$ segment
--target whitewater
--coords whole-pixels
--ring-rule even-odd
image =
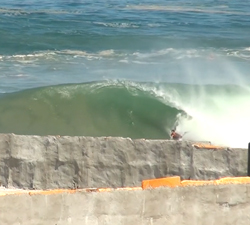
[[[210,141],[211,143],[235,148],[240,147],[246,148],[250,139],[248,129],[250,125],[250,19],[249,15],[250,7],[247,2],[225,1],[218,2],[209,0],[201,2],[171,1],[151,1],[143,2],[135,0],[131,1],[48,1],[0,1],[0,133],[46,135],[122,136],[133,138],[168,139],[172,128],[184,135],[183,140],[202,141]]]

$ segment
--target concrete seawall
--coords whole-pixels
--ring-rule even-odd
[[[184,141],[154,140],[132,140],[128,138],[103,137],[95,138],[91,137],[25,136],[10,134],[0,134],[0,181],[2,188],[0,188],[0,224],[11,225],[36,225],[40,224],[67,225],[71,224],[78,225],[164,225],[168,224],[189,225],[229,225],[233,224],[242,225],[250,224],[250,178],[246,177],[247,171],[247,149],[215,148],[211,146],[207,149],[197,149],[193,143]],[[10,187],[21,188],[10,191]],[[226,177],[218,180],[214,179]]]
[[[81,188],[86,188],[140,186],[142,180],[177,175],[184,179],[215,179],[226,176],[246,176],[247,170],[247,149],[235,149],[225,148],[217,150],[209,149],[197,149],[193,147],[191,142],[181,141],[157,140],[143,140],[145,139],[132,140],[128,138],[108,137],[101,137],[95,138],[91,137],[45,136],[26,136],[10,134],[0,134],[0,185],[7,187],[13,187],[27,189]]]
[[[177,187],[173,188],[165,187],[144,190],[140,189],[134,190],[121,189],[102,192],[91,192],[82,190],[60,191],[34,192],[22,193],[0,196],[0,218],[1,224],[8,225],[27,225],[46,224],[67,225],[71,224],[78,225],[164,225],[168,224],[189,225],[233,225],[231,224],[243,225],[250,224],[250,184],[228,184],[226,185],[215,185],[197,186]]]

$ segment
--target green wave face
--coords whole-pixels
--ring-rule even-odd
[[[178,116],[182,111],[158,97],[150,91],[142,88],[140,85],[135,85],[123,83],[117,83],[101,82],[99,83],[89,83],[54,86],[32,89],[1,96],[0,101],[0,132],[5,133],[12,133],[28,135],[65,135],[104,136],[117,136],[135,138],[162,139],[169,138],[169,131],[176,124]]]

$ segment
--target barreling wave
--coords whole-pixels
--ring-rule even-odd
[[[0,133],[12,133],[28,135],[44,135],[95,136],[115,136],[135,138],[160,139],[169,139],[170,130],[176,127],[178,132],[185,135],[183,139],[195,141],[207,141],[232,147],[245,147],[249,141],[248,129],[250,109],[249,101],[250,87],[245,85],[196,85],[165,83],[135,83],[128,81],[102,81],[96,82],[76,84],[67,84],[29,89],[17,92],[0,94]]]
[[[179,114],[184,112],[169,102],[164,101],[152,91],[147,90],[141,86],[130,83],[122,82],[95,82],[93,83],[71,84],[36,88],[14,93],[4,94],[0,96],[0,132],[5,133],[12,133],[28,135],[72,135],[76,136],[80,135],[89,136],[117,136],[135,138],[162,139],[169,138],[169,131],[176,123]]]

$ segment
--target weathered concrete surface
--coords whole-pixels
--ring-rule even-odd
[[[129,225],[133,224],[138,225],[164,225],[168,224],[189,225],[233,225],[231,224],[243,225],[250,224],[250,184],[232,184],[230,185],[213,185],[194,187],[161,188],[145,190],[127,191],[121,191],[117,190],[108,192],[93,192],[89,193],[85,192],[77,192],[73,194],[66,193],[47,195],[34,195],[24,194],[4,196],[0,197],[0,218],[1,224],[8,225],[39,225],[47,224],[66,225],[70,224],[79,225]]]
[[[25,136],[10,134],[0,134],[0,185],[7,187],[14,187],[26,189],[43,189],[64,188],[111,187],[140,186],[142,180],[147,179],[178,175],[185,179],[215,179],[226,176],[245,176],[247,169],[247,149],[229,149],[217,150],[195,149],[190,142],[180,141],[158,140],[132,140],[128,138],[106,137],[92,138],[94,137],[71,137],[65,136],[61,137],[51,136]]]

